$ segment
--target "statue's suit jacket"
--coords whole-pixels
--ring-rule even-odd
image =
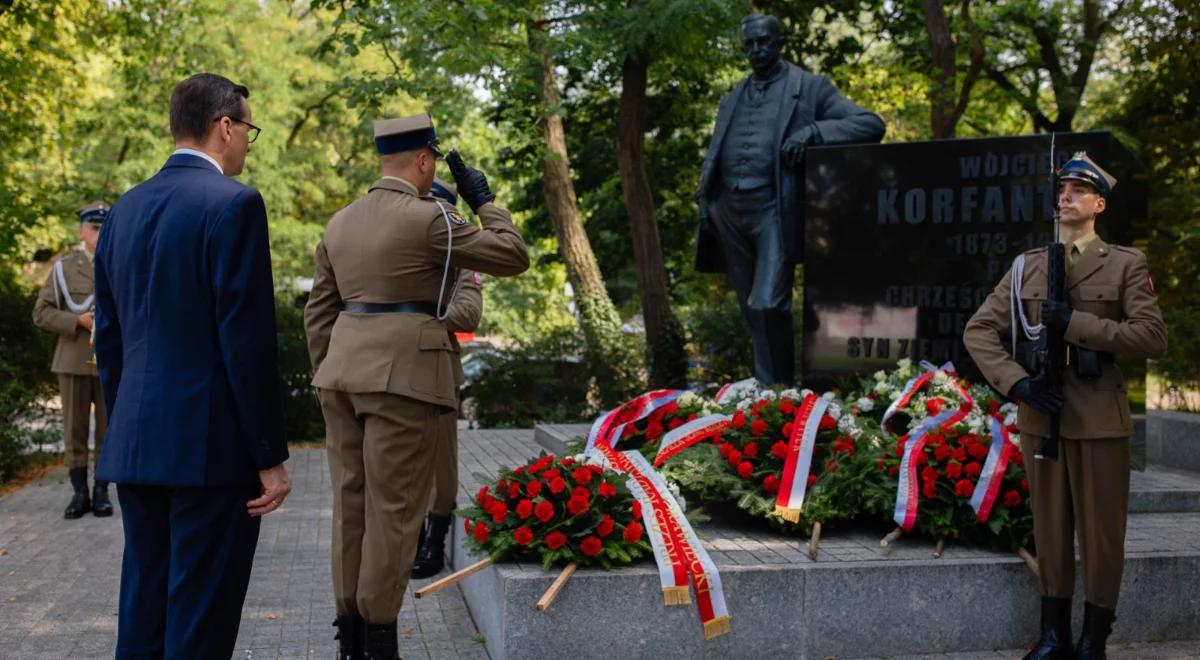
[[[97,478],[118,483],[198,487],[258,483],[258,471],[281,464],[288,456],[285,440],[266,211],[260,193],[221,174],[212,164],[197,156],[176,153],[154,177],[128,191],[113,207],[100,237],[95,258],[96,326],[95,350],[109,419],[108,436],[97,469]]]
[[[810,74],[789,63],[786,75],[781,82],[785,85],[780,120],[775,128],[775,143],[778,150],[790,136],[807,133],[812,134],[812,145],[860,142],[877,142],[882,139],[885,129],[883,121],[876,115],[842,96],[827,77]],[[701,272],[724,272],[727,268],[714,230],[710,226],[708,206],[720,189],[719,172],[720,150],[738,102],[744,97],[744,91],[749,82],[749,76],[723,98],[718,108],[716,124],[702,169],[697,195],[700,219],[697,244],[696,269]],[[803,167],[787,167],[777,158],[775,177],[778,217],[763,220],[780,223],[788,257],[794,263],[802,262],[804,236],[803,189]]]

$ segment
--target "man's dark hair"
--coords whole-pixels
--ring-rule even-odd
[[[220,75],[208,73],[202,73],[190,77],[179,83],[173,91],[170,103],[170,130],[175,139],[203,139],[208,133],[214,120],[227,116],[236,119],[243,119],[242,99],[249,97],[249,91],[245,86],[239,85]]]

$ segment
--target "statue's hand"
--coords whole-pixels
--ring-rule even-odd
[[[803,160],[806,148],[813,141],[811,128],[806,126],[789,137],[784,142],[781,148],[781,160],[786,166],[795,167],[799,165]]]

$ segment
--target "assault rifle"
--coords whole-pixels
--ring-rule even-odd
[[[1069,305],[1066,283],[1066,248],[1060,241],[1060,215],[1058,209],[1058,196],[1059,182],[1055,157],[1055,134],[1052,132],[1050,152],[1050,193],[1053,197],[1052,206],[1053,241],[1047,248],[1047,301],[1052,300]],[[1047,326],[1042,328],[1045,354],[1042,358],[1040,379],[1048,389],[1062,393],[1063,374],[1067,361],[1067,344],[1065,338],[1065,329],[1054,330]],[[1047,426],[1044,438],[1035,451],[1035,457],[1040,459],[1057,460],[1059,453],[1060,425],[1060,411],[1047,415]]]

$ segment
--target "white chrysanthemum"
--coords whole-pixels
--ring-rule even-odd
[[[794,388],[784,389],[780,394],[780,397],[793,399],[797,401],[803,398],[800,392]]]
[[[678,405],[682,407],[690,407],[699,404],[700,398],[694,393],[689,391],[682,394],[677,400]]]
[[[1008,402],[1003,404],[999,408],[999,412],[1003,414],[1006,419],[1011,415],[1016,415],[1018,411],[1018,405],[1012,402]]]
[[[948,383],[950,379],[950,377],[945,371],[939,370],[934,372],[933,378],[933,382],[940,385]]]
[[[897,361],[897,369],[904,371],[911,369],[913,365],[912,360],[908,358],[903,358]]]
[[[873,376],[874,380],[878,382],[883,382],[887,380],[887,373],[882,370],[874,372]]]
[[[1006,427],[1016,424],[1018,419],[1018,415],[1016,411],[1011,411],[1005,415],[1003,423],[1004,423]]]
[[[834,402],[830,402],[826,409],[826,413],[831,417],[836,420],[840,420],[842,417],[842,408],[838,403]]]
[[[770,401],[775,401],[779,396],[772,390],[764,390],[761,395],[761,398]]]
[[[820,397],[827,401],[833,401],[836,399],[836,395],[833,391],[829,391],[822,394]]]
[[[875,392],[881,395],[887,394],[892,388],[890,384],[885,382],[877,384],[874,389]]]
[[[873,399],[866,397],[861,397],[853,404],[862,412],[871,412],[873,409],[875,404]]]

